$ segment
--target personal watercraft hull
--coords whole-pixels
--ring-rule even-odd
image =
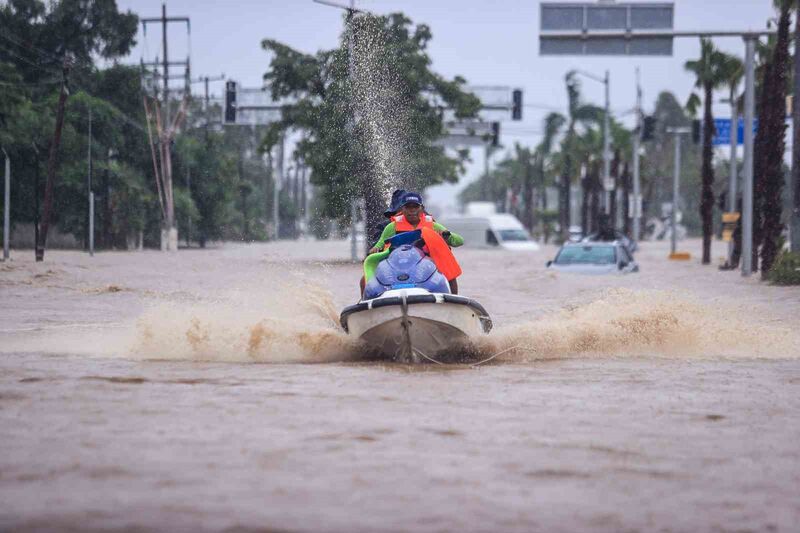
[[[483,307],[476,301],[462,296],[429,292],[421,289],[390,290],[379,297],[350,306],[343,310],[340,320],[342,327],[352,335],[358,337],[383,357],[401,362],[422,362],[444,358],[465,344],[469,339],[490,332],[492,325],[491,320]]]

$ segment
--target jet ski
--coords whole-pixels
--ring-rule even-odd
[[[435,263],[423,250],[425,243],[421,238],[421,231],[400,233],[389,240],[390,249],[369,256],[365,262],[366,285],[363,299],[356,304],[346,307],[340,315],[341,326],[351,335],[358,337],[381,357],[398,362],[409,363],[452,361],[457,352],[467,345],[470,338],[489,333],[492,327],[492,320],[481,304],[472,299],[451,293],[447,279],[437,268]],[[426,234],[427,239],[442,238],[433,232],[433,236]]]

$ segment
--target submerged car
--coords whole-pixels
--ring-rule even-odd
[[[639,266],[623,243],[614,240],[614,242],[572,243],[564,243],[553,261],[548,261],[546,265],[549,269],[564,272],[584,274],[623,274],[639,271]]]
[[[613,230],[613,239],[611,235],[606,238],[603,237],[602,233],[598,232],[592,233],[580,239],[580,242],[588,243],[589,242],[593,243],[598,242],[618,242],[625,246],[626,248],[631,254],[636,251],[638,247],[636,242],[619,230]]]

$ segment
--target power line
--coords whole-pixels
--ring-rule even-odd
[[[12,38],[10,33],[5,29],[0,32],[0,37],[4,38],[8,41],[24,49],[34,51],[41,55],[49,58],[54,61],[60,61],[60,58],[53,54],[35,46],[32,44],[26,44],[22,42],[16,38]]]
[[[22,61],[40,70],[53,74],[60,74],[60,71],[53,68],[43,66],[39,63],[35,63],[31,60],[23,56],[11,49],[1,44],[0,45],[0,49],[11,55],[16,57]]]

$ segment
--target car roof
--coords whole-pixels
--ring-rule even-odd
[[[562,247],[582,247],[603,246],[607,247],[614,246],[623,246],[622,242],[614,240],[616,241],[601,241],[579,242],[567,242],[563,243]]]

